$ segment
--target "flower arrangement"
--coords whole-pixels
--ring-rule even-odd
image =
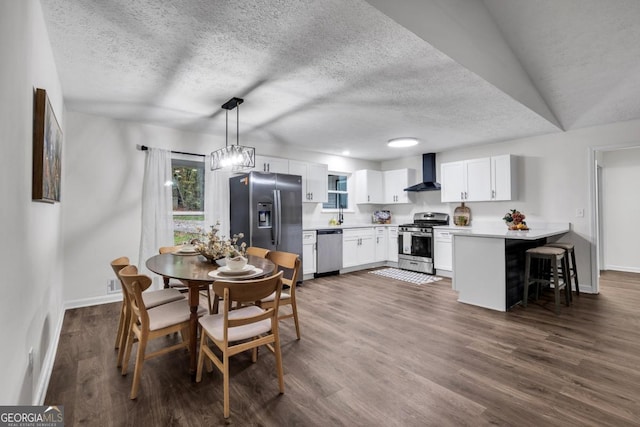
[[[528,230],[528,226],[524,220],[526,217],[524,214],[515,209],[508,211],[503,218],[510,230]]]
[[[246,244],[244,241],[239,247],[237,244],[238,240],[244,237],[244,233],[235,234],[230,238],[225,238],[225,236],[219,236],[219,221],[216,224],[211,226],[209,232],[205,233],[201,231],[202,239],[195,242],[195,248],[199,253],[212,262],[219,259],[227,257],[232,258],[245,255],[246,248]]]

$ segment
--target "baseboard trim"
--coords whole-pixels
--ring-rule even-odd
[[[70,301],[66,301],[64,305],[65,310],[96,305],[122,301],[122,293],[115,293],[113,294],[96,297],[74,300]]]
[[[619,266],[613,265],[606,265],[604,269],[605,270],[610,270],[624,272],[636,273],[640,273],[640,268],[634,267]]]
[[[38,381],[38,385],[34,396],[33,405],[43,405],[50,380],[56,356],[66,309],[62,309],[55,329],[54,336],[55,337],[48,349],[40,371],[40,377]],[[55,402],[61,404],[64,402]]]

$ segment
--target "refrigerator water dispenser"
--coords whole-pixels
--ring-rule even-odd
[[[257,208],[258,228],[272,228],[272,203],[258,203]]]

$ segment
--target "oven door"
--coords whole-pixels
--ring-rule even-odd
[[[408,241],[409,233],[400,233],[398,237],[398,251],[399,255],[409,255],[418,257],[431,259],[433,255],[433,232],[410,232],[410,241]]]

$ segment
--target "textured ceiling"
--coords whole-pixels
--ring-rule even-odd
[[[41,0],[68,110],[151,123],[223,136],[225,115],[219,106],[234,96],[246,98],[240,113],[241,142],[259,147],[261,142],[290,145],[335,155],[348,148],[354,158],[380,160],[468,145],[562,131],[570,128],[640,118],[640,5],[636,1],[574,0],[553,1],[499,0],[430,0],[396,0],[398,14],[363,0],[241,0],[233,1],[187,0],[178,1],[138,0]],[[443,25],[436,35],[417,27],[423,17],[439,17],[438,13],[460,26]],[[387,139],[413,135],[422,141],[418,147],[401,151],[385,147]],[[487,15],[467,14],[470,5]]]

